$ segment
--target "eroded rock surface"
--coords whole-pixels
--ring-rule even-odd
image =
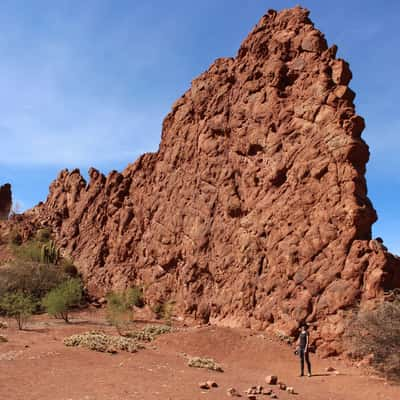
[[[12,205],[12,198],[11,185],[7,183],[7,184],[0,186],[0,220],[4,220],[7,219],[10,213]]]
[[[154,303],[171,299],[176,301],[175,311],[181,315],[224,325],[271,329],[285,335],[293,335],[300,321],[305,320],[316,326],[313,336],[326,353],[336,351],[348,309],[359,301],[363,304],[382,295],[383,291],[400,285],[400,260],[389,254],[380,242],[371,240],[371,225],[376,221],[376,214],[367,196],[365,169],[369,156],[368,147],[361,137],[365,121],[355,113],[354,94],[348,85],[352,76],[348,63],[336,58],[336,46],[329,48],[323,34],[314,28],[306,9],[296,8],[278,13],[269,10],[241,46],[236,58],[218,59],[208,70],[193,81],[191,87],[173,106],[163,124],[161,145],[157,153],[144,155],[122,172],[112,172],[107,177],[92,168],[88,184],[78,170],[62,172],[52,184],[47,201],[34,209],[28,215],[34,223],[51,226],[55,230],[58,244],[74,257],[87,282],[90,294],[101,297],[108,289],[145,283],[147,299]]]

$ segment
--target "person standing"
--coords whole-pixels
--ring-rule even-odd
[[[304,362],[306,362],[308,371],[308,377],[311,377],[311,365],[309,357],[309,337],[308,326],[305,324],[303,324],[300,329],[300,333],[297,344],[298,344],[298,348],[297,349],[300,359],[301,372],[300,376],[304,376]]]

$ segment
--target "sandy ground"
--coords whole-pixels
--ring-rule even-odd
[[[299,362],[290,347],[254,331],[212,327],[180,328],[175,332],[161,336],[138,353],[132,354],[123,352],[113,355],[95,352],[80,348],[66,348],[61,339],[72,334],[100,328],[115,334],[105,323],[101,312],[81,312],[73,316],[73,323],[69,324],[43,316],[35,317],[25,331],[16,331],[14,321],[9,321],[10,328],[0,330],[8,339],[8,343],[0,343],[0,400],[117,400],[134,399],[209,400],[229,398],[226,392],[231,386],[239,391],[246,400],[244,390],[255,385],[265,385],[265,376],[273,374],[288,385],[293,386],[298,394],[292,395],[273,387],[279,399],[316,400],[389,400],[400,399],[400,387],[389,384],[379,378],[362,374],[362,371],[339,360],[322,360],[311,354],[314,375],[310,378],[299,378]],[[212,357],[224,367],[223,373],[188,367],[186,355]],[[198,382],[214,380],[220,387],[207,391],[199,389]],[[340,374],[326,373],[327,366],[335,367]],[[271,397],[259,395],[256,399],[268,399]]]

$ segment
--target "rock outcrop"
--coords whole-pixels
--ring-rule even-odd
[[[10,213],[12,205],[12,198],[11,185],[7,183],[7,184],[0,186],[0,220],[6,220],[8,217]]]
[[[191,87],[174,105],[163,123],[161,144],[158,153],[145,154],[121,173],[114,171],[106,177],[94,169],[89,170],[90,182],[86,182],[78,170],[64,170],[52,184],[47,201],[26,214],[34,224],[51,226],[62,249],[74,257],[93,296],[103,296],[108,289],[144,284],[146,298],[153,303],[174,299],[177,314],[219,324],[273,330],[283,335],[292,335],[303,320],[315,325],[313,336],[326,354],[338,349],[337,339],[343,331],[347,311],[358,302],[364,304],[381,296],[383,291],[400,286],[400,261],[379,242],[371,239],[371,226],[377,218],[367,194],[365,167],[369,157],[368,147],[361,137],[365,121],[355,113],[354,93],[348,86],[352,76],[349,65],[336,57],[336,46],[329,47],[322,33],[313,27],[307,10],[298,7],[280,12],[268,11],[241,46],[236,57],[219,59],[204,73],[193,81]]]

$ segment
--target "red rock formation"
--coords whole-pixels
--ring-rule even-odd
[[[296,8],[280,12],[268,11],[241,46],[236,58],[219,59],[204,73],[193,81],[190,89],[175,104],[163,124],[161,145],[157,153],[144,155],[121,173],[113,172],[106,177],[92,168],[88,185],[78,171],[62,171],[56,181],[52,183],[47,201],[31,212],[33,220],[53,227],[59,244],[74,257],[87,282],[90,293],[100,297],[109,289],[138,284],[146,284],[146,296],[152,302],[175,299],[178,314],[220,324],[276,330],[291,336],[303,319],[317,326],[313,337],[322,338],[322,348],[327,354],[339,346],[335,342],[344,329],[343,320],[352,306],[377,298],[387,289],[400,286],[400,262],[378,242],[371,240],[371,225],[376,221],[376,214],[368,198],[364,174],[369,155],[368,147],[361,138],[364,122],[355,112],[353,91],[347,86],[352,76],[347,62],[335,57],[336,46],[329,48],[322,33],[315,29],[305,9]]]
[[[4,220],[7,219],[10,213],[12,205],[12,198],[11,185],[7,183],[7,184],[0,186],[0,220]]]

